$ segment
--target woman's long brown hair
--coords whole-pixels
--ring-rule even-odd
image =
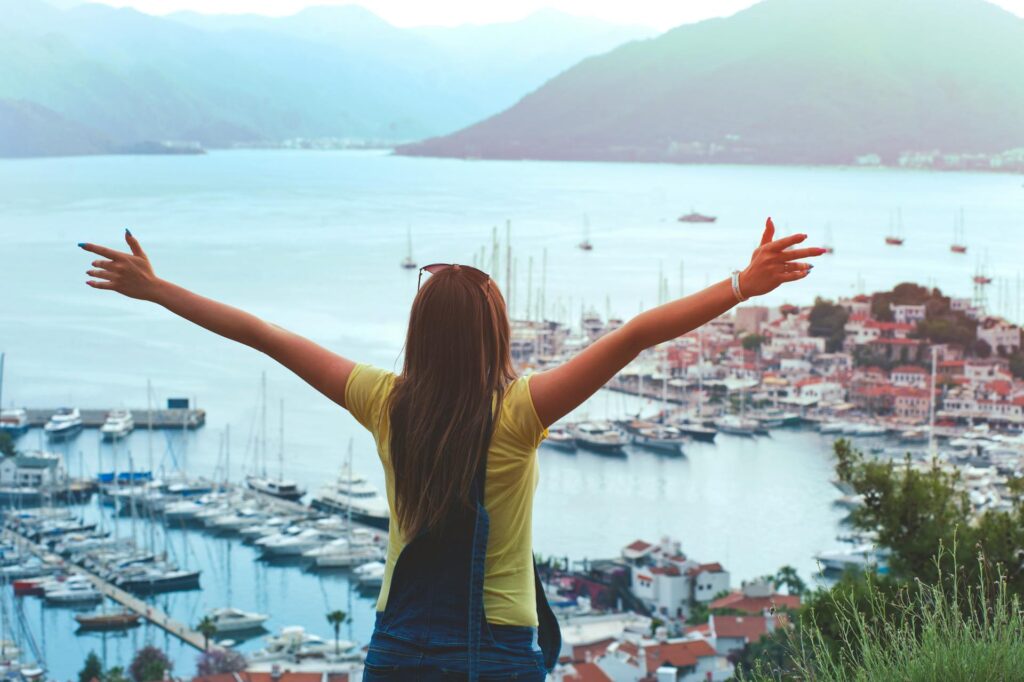
[[[395,484],[397,522],[406,539],[444,526],[458,514],[472,509],[473,483],[498,416],[505,387],[515,378],[509,347],[510,332],[505,302],[495,283],[478,271],[454,266],[432,275],[418,292],[412,307],[406,340],[404,365],[389,398],[391,432],[390,451]]]

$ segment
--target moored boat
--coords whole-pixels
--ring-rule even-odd
[[[29,421],[26,409],[16,408],[12,409],[0,410],[0,431],[8,434],[16,438],[24,434],[29,428]]]
[[[127,410],[114,410],[109,413],[100,429],[103,439],[109,441],[121,439],[129,435],[134,428],[134,422],[132,413]]]
[[[251,489],[258,492],[289,501],[297,501],[305,495],[305,490],[293,481],[285,479],[273,479],[249,474],[246,478],[246,485]]]
[[[575,451],[577,447],[575,439],[569,427],[562,425],[552,425],[548,430],[548,436],[544,442],[551,447],[567,451]]]
[[[70,407],[62,407],[57,410],[44,425],[44,432],[49,439],[56,441],[67,440],[75,436],[82,431],[83,427],[82,419],[78,408]]]
[[[628,441],[625,435],[608,422],[598,421],[589,421],[576,424],[573,430],[573,435],[578,446],[601,454],[616,455],[624,455],[624,447]]]
[[[206,615],[215,625],[217,633],[237,632],[261,629],[270,616],[266,614],[245,611],[231,607],[222,607],[209,610]]]
[[[74,618],[79,624],[80,630],[97,631],[106,631],[127,629],[138,625],[141,617],[139,614],[126,610],[120,612],[91,614],[77,614]]]

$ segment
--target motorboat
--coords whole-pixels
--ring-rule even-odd
[[[119,440],[129,435],[134,428],[134,420],[131,412],[127,410],[114,410],[109,413],[100,429],[103,439],[107,441]]]
[[[690,416],[685,416],[673,422],[673,425],[692,440],[710,443],[713,443],[718,432],[717,429],[709,425],[698,418]]]
[[[820,552],[814,557],[824,572],[842,572],[848,569],[865,570],[869,569],[881,573],[886,573],[888,570],[886,553],[872,544],[864,544],[848,549]]]
[[[62,407],[57,410],[44,425],[44,432],[49,439],[56,441],[68,440],[80,433],[83,428],[83,422],[78,408],[68,407]]]
[[[841,434],[851,426],[848,423],[839,421],[823,421],[819,423],[819,432],[823,434]]]
[[[624,447],[628,441],[627,437],[610,423],[602,421],[588,421],[576,424],[572,432],[578,446],[598,453],[612,455],[624,455]]]
[[[147,565],[135,565],[121,572],[114,580],[115,585],[127,591],[143,594],[149,594],[172,591],[196,589],[200,588],[200,571],[190,571],[169,566]]]
[[[78,614],[74,617],[79,624],[80,631],[111,631],[122,630],[137,626],[141,618],[139,614],[126,610],[112,613]]]
[[[719,218],[712,215],[707,215],[694,211],[690,211],[689,213],[679,216],[679,222],[715,222]]]
[[[165,522],[173,524],[183,524],[197,522],[199,513],[207,509],[206,505],[201,504],[189,499],[167,503],[162,509]]]
[[[71,604],[101,601],[104,596],[85,578],[81,580],[69,579],[50,589],[44,589],[44,599],[51,604]]]
[[[206,615],[216,627],[217,633],[225,633],[261,629],[265,622],[269,619],[269,615],[245,611],[231,607],[212,608]]]
[[[267,556],[299,556],[308,551],[337,538],[336,534],[328,533],[312,528],[307,528],[296,534],[283,533],[260,540],[255,543]]]
[[[246,483],[247,487],[257,492],[290,501],[297,501],[305,495],[305,490],[299,486],[296,482],[284,479],[273,479],[249,474],[246,478]]]
[[[382,550],[373,544],[354,542],[347,538],[340,538],[322,546],[304,552],[303,557],[314,560],[316,566],[322,568],[344,568],[362,565],[374,561],[379,561],[383,555]]]
[[[861,423],[854,423],[846,426],[843,431],[844,434],[856,437],[877,437],[886,435],[887,431],[886,427],[877,424]]]
[[[762,427],[757,420],[734,415],[724,415],[714,421],[715,427],[721,432],[733,435],[752,437],[757,434]]]
[[[364,477],[353,474],[350,468],[345,465],[334,483],[322,487],[318,493],[311,501],[311,506],[316,509],[344,516],[350,515],[352,519],[384,530],[389,527],[390,513],[387,501],[378,491],[376,487],[369,483]]]
[[[545,442],[548,446],[562,450],[569,451],[576,451],[577,447],[575,439],[569,427],[561,425],[552,425],[548,430],[548,434]]]
[[[360,588],[380,588],[383,582],[385,571],[385,564],[381,561],[373,561],[356,567],[352,572],[354,577]]]
[[[15,408],[6,410],[0,410],[0,431],[8,434],[15,438],[20,436],[27,432],[30,426],[27,411],[21,408]]]
[[[624,424],[627,431],[631,436],[633,444],[642,447],[659,452],[677,455],[682,454],[682,448],[685,441],[685,437],[679,428],[669,425],[635,420]]]
[[[291,662],[305,658],[324,658],[336,650],[342,652],[350,650],[357,645],[347,641],[329,642],[318,636],[310,634],[302,626],[287,626],[282,628],[278,635],[269,635],[264,638],[265,646],[247,657],[251,663],[284,661]]]
[[[204,519],[205,526],[209,529],[216,532],[227,533],[235,532],[247,527],[255,524],[266,518],[261,512],[255,509],[243,509],[235,512],[229,512]]]

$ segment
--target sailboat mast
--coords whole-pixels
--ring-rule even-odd
[[[264,479],[266,478],[266,451],[267,435],[266,430],[267,426],[266,419],[266,371],[261,372],[261,437],[260,450],[261,474]]]
[[[282,397],[280,404],[279,442],[278,456],[279,464],[279,480],[283,481],[284,479],[283,473],[284,457],[284,401]]]
[[[931,348],[931,373],[930,390],[929,413],[929,453],[932,458],[936,456],[935,449],[935,400],[936,378],[937,356],[937,348],[934,344]]]

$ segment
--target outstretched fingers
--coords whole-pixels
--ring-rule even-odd
[[[146,258],[146,255],[138,241],[127,228],[125,231],[125,240],[129,247],[133,255],[144,258]]]
[[[792,261],[806,258],[819,256],[825,253],[825,249],[818,247],[809,248],[785,250],[780,253],[780,257],[785,261]]]
[[[766,225],[759,245],[764,246],[770,243],[774,237],[775,229],[772,219],[769,217],[766,221]]]
[[[102,289],[113,290],[113,283],[108,281],[98,280],[89,280],[85,283],[93,288]]]
[[[771,242],[765,245],[765,250],[776,251],[781,251],[800,243],[807,239],[807,234],[795,234]]]
[[[85,250],[104,257],[113,261],[117,261],[129,255],[103,246],[89,243],[80,243],[79,246]]]

